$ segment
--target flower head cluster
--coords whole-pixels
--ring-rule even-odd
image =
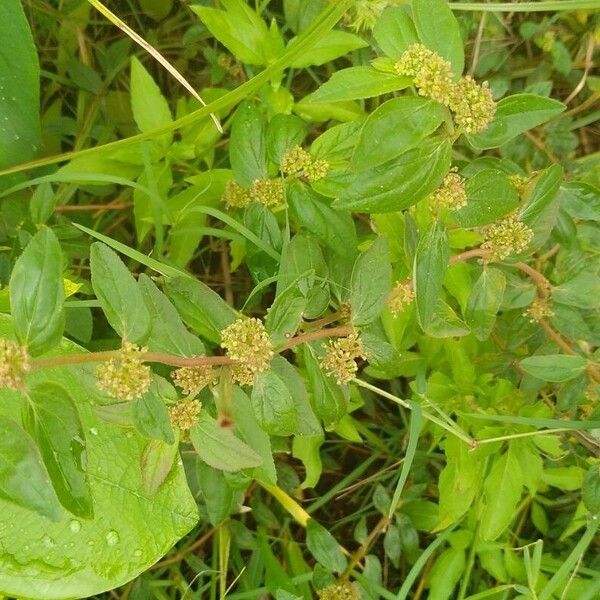
[[[517,191],[520,197],[525,196],[529,182],[529,178],[525,176],[519,175],[509,175],[509,180],[512,185]]]
[[[538,297],[529,305],[523,315],[524,317],[528,317],[530,323],[538,323],[545,319],[550,318],[555,315],[547,298]]]
[[[436,208],[446,208],[450,210],[458,210],[467,205],[467,196],[465,188],[465,179],[459,175],[454,168],[446,175],[440,187],[434,192],[433,197],[434,204]]]
[[[187,399],[179,402],[169,409],[169,414],[170,420],[173,426],[178,427],[181,431],[186,432],[190,429],[197,423],[199,414],[202,406],[200,401]]]
[[[222,196],[222,200],[228,208],[245,208],[251,203],[252,199],[248,190],[240,185],[234,180],[229,180],[225,186],[224,192]]]
[[[483,232],[485,240],[481,247],[489,252],[488,262],[502,260],[514,253],[520,253],[528,246],[533,237],[533,231],[526,225],[517,219],[515,215],[511,215],[498,223],[493,224],[487,227]]]
[[[286,151],[281,162],[281,170],[284,175],[303,174],[310,182],[314,182],[326,176],[329,170],[329,163],[321,159],[316,160],[305,150],[299,146],[294,146]]]
[[[14,390],[21,390],[24,386],[24,378],[26,374],[31,368],[29,355],[26,349],[14,341],[4,339],[0,339],[0,388],[8,388]]]
[[[319,600],[360,600],[360,595],[355,586],[348,582],[343,582],[328,586],[318,591]]]
[[[494,116],[496,111],[496,104],[493,99],[489,86],[486,81],[480,85],[471,76],[467,76],[460,79],[453,87],[448,106],[453,111],[455,123],[467,133],[475,133],[485,130]]]
[[[141,397],[149,390],[151,383],[151,368],[142,362],[139,355],[148,350],[128,342],[124,342],[119,356],[108,361],[98,366],[95,372],[98,378],[97,387],[112,397],[123,400],[133,400]]]
[[[413,44],[407,48],[394,67],[399,75],[412,77],[420,95],[431,98],[448,107],[453,112],[456,124],[467,133],[472,133],[483,131],[492,119],[496,110],[496,105],[493,99],[487,83],[480,85],[470,76],[463,77],[457,82],[453,81],[452,68],[450,62],[421,44]]]
[[[397,283],[392,289],[388,298],[388,306],[393,316],[396,317],[408,306],[414,301],[415,295],[411,278]]]
[[[342,337],[329,341],[326,347],[326,352],[321,361],[321,366],[326,372],[330,376],[335,378],[338,384],[342,384],[347,383],[352,380],[358,370],[357,359],[366,359],[363,345],[357,332],[353,332],[346,337]]]
[[[400,0],[355,0],[354,4],[344,17],[344,22],[357,31],[364,30],[372,30],[384,10],[391,5],[398,4]]]
[[[252,200],[271,208],[278,207],[284,203],[284,185],[282,179],[275,179],[261,178],[254,181],[250,189],[250,196]]]
[[[208,365],[207,366],[189,367],[183,367],[176,370],[172,374],[172,378],[175,384],[182,389],[184,394],[194,397],[205,387],[210,384],[214,384],[216,380],[216,373],[212,366]]]
[[[227,356],[233,360],[232,371],[233,379],[243,385],[252,385],[257,374],[268,369],[274,354],[272,342],[262,322],[256,318],[237,319],[221,332],[221,346],[227,351]]]

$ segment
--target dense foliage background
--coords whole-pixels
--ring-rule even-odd
[[[0,590],[7,598],[242,599],[586,599],[600,598],[600,408],[600,151],[599,4],[592,0],[449,4],[443,0],[106,0],[3,0],[0,6],[0,359],[0,525]],[[413,74],[405,62],[415,43],[432,52]],[[242,314],[254,318],[246,335],[234,327]]]

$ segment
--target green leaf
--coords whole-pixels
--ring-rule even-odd
[[[552,288],[552,300],[570,307],[576,307],[584,309],[594,309],[600,306],[600,280],[597,274],[597,270],[595,269],[585,270],[574,277]]]
[[[437,306],[440,301],[443,283],[448,266],[449,254],[449,243],[446,227],[443,223],[434,221],[427,229],[421,238],[418,245],[415,258],[413,278],[418,321],[422,328],[426,329],[432,320]]]
[[[450,547],[443,551],[437,558],[428,576],[429,588],[428,600],[446,600],[452,597],[453,591],[460,580],[465,569],[466,561],[466,554],[464,549]]]
[[[302,320],[302,317],[307,305],[306,291],[311,287],[310,281],[314,279],[314,274],[313,272],[300,276],[288,287],[276,295],[274,302],[268,310],[265,320],[265,326],[275,346],[281,345],[288,339],[296,333]]]
[[[480,171],[466,181],[465,187],[468,201],[467,205],[452,215],[460,227],[473,227],[490,224],[513,211],[519,205],[519,195],[506,174],[498,170],[492,169],[485,169]]]
[[[0,5],[0,70],[1,93],[0,98],[0,169],[29,160],[35,156],[40,146],[41,135],[40,116],[40,72],[35,44],[20,0],[4,0]]]
[[[64,512],[60,505],[39,453],[32,440],[16,422],[4,416],[0,416],[0,499],[7,500],[30,511],[34,511],[54,521],[60,520]],[[7,519],[7,514],[3,512],[3,518]]]
[[[412,82],[411,78],[399,76],[394,73],[381,72],[369,66],[357,66],[335,71],[329,80],[320,86],[310,97],[311,102],[323,102],[327,103],[369,98],[400,90],[410,86]]]
[[[345,31],[337,30],[330,30],[319,38],[312,47],[304,52],[294,60],[290,66],[293,68],[303,68],[322,65],[355,50],[368,46],[367,42],[357,35]],[[289,43],[288,48],[292,48],[298,38],[294,38]]]
[[[36,224],[40,225],[46,223],[53,214],[57,203],[59,199],[57,195],[55,194],[51,184],[47,182],[37,186],[30,201],[30,212],[32,220]]]
[[[593,464],[588,470],[585,476],[582,489],[582,500],[586,508],[592,515],[596,515],[600,513],[600,469],[598,464]]]
[[[62,255],[60,244],[51,229],[43,227],[32,239],[16,262],[12,272],[9,285],[11,310],[16,337],[20,343],[28,347],[30,353],[34,356],[43,353],[52,348],[58,343],[63,333],[65,321],[64,310],[64,293]]]
[[[404,210],[430,194],[437,188],[450,167],[450,154],[451,146],[448,141],[429,140],[406,152],[389,164],[384,164],[357,174],[350,184],[333,203],[333,208],[361,212],[380,213]]]
[[[266,150],[268,158],[275,164],[280,165],[282,158],[287,150],[294,147],[302,144],[307,132],[307,126],[303,120],[293,115],[281,114],[277,114],[269,122],[266,132]]]
[[[350,290],[350,300],[353,324],[359,326],[369,324],[379,317],[385,306],[391,287],[391,281],[392,273],[388,242],[385,237],[379,236],[369,248],[358,257],[353,267]]]
[[[190,431],[190,438],[195,450],[200,458],[209,465],[220,470],[233,472],[248,468],[256,467],[262,465],[262,459],[254,450],[235,436],[233,432],[220,426],[204,409],[200,414],[198,422]]]
[[[464,66],[464,46],[460,31],[459,25],[449,5],[447,0],[412,0],[412,11],[417,33],[422,44],[436,52],[451,63],[454,74],[459,77],[462,73]]]
[[[151,327],[150,316],[143,299],[141,291],[132,275],[116,253],[101,242],[96,242],[91,245],[90,254],[91,278],[92,286],[109,323],[120,336],[130,342],[136,343],[144,341],[148,335]]]
[[[222,4],[227,11],[199,6],[191,6],[192,10],[196,13],[213,36],[220,42],[241,62],[253,65],[262,65],[266,63],[263,49],[268,33],[267,27],[263,20],[242,0],[223,0]]]
[[[329,531],[313,519],[309,519],[306,528],[306,543],[309,551],[318,562],[329,571],[341,574],[345,569],[347,565],[347,561],[338,543]]]
[[[361,119],[333,126],[321,134],[311,145],[311,152],[315,158],[327,160],[331,162],[341,161],[349,159],[358,138],[363,122]]]
[[[133,423],[137,431],[144,437],[151,439],[161,440],[172,445],[175,441],[175,436],[171,425],[168,411],[164,402],[161,398],[155,384],[153,384],[152,388],[142,397],[136,400],[133,404]]]
[[[241,103],[233,118],[229,143],[229,151],[230,161],[236,181],[243,186],[249,186],[257,179],[267,177],[266,139],[267,123],[263,114],[256,105],[248,101]]]
[[[313,488],[318,484],[322,471],[322,463],[320,449],[324,441],[324,436],[321,434],[317,435],[295,436],[293,442],[292,449],[292,453],[294,457],[302,461],[305,470],[304,479],[302,483],[302,489]]]
[[[484,505],[480,520],[480,534],[483,540],[495,540],[507,529],[515,517],[516,513],[516,508],[521,498],[523,485],[523,476],[519,460],[513,447],[509,446],[508,450],[495,461],[484,482]]]
[[[136,57],[132,55],[131,62],[131,103],[133,116],[138,127],[141,132],[146,132],[171,124],[173,120],[167,101],[152,77]],[[160,140],[162,146],[167,147],[171,144],[173,137],[172,131],[153,138]]]
[[[170,444],[160,439],[152,439],[147,444],[142,453],[140,461],[142,485],[144,492],[150,495],[154,495],[165,481],[172,470],[175,460],[178,455],[178,443],[174,443]]]
[[[234,490],[229,484],[223,472],[213,468],[206,464],[198,461],[197,468],[198,482],[206,507],[210,523],[214,526],[221,524],[230,514],[232,510],[234,501]]]
[[[24,597],[40,600],[89,597],[123,585],[154,564],[198,522],[196,503],[189,491],[182,466],[176,463],[169,477],[154,495],[148,494],[142,487],[139,465],[147,441],[132,431],[99,419],[95,412],[107,399],[97,391],[95,378],[89,366],[72,366],[33,371],[28,376],[29,386],[38,388],[51,384],[61,385],[68,392],[76,404],[86,438],[86,469],[94,511],[93,519],[79,519],[60,508],[60,521],[55,523],[13,503],[0,499],[0,509],[3,525],[0,531],[0,546],[11,551],[0,553],[0,593],[12,597]],[[26,475],[26,494],[38,494],[36,471],[40,469],[41,460],[30,439],[17,427],[17,439],[11,440],[4,430],[1,445],[24,461],[35,460]],[[0,390],[0,421],[20,419],[23,408],[23,397],[10,391]],[[59,355],[86,352],[65,338],[55,352]],[[0,337],[11,337],[12,324],[4,317],[0,322]],[[46,494],[37,498],[47,511],[52,505]],[[48,476],[44,470],[44,480],[52,493]]]
[[[478,340],[483,341],[488,338],[495,324],[496,316],[501,305],[506,284],[506,279],[502,271],[487,266],[482,272],[472,288],[465,313],[465,320]]]
[[[212,342],[220,343],[220,332],[236,319],[236,312],[217,294],[202,282],[182,277],[168,279],[165,284],[165,291],[173,303],[184,322],[195,331]]]
[[[205,346],[200,339],[189,332],[185,327],[175,308],[169,300],[146,274],[141,274],[138,279],[138,284],[141,289],[144,301],[150,315],[151,325],[150,335],[145,343],[150,351],[163,352],[184,357],[191,357],[205,354]]]
[[[297,424],[297,416],[295,403],[286,385],[280,377],[271,371],[267,371],[257,375],[251,394],[251,399],[255,415],[261,427],[268,433],[272,435],[288,436],[296,432]]]
[[[68,510],[75,515],[86,518],[93,517],[92,499],[84,470],[85,466],[86,442],[80,418],[73,400],[67,390],[60,385],[50,382],[45,384],[32,387],[28,395],[29,400],[24,418],[25,427],[36,442],[41,454],[60,502]]]
[[[478,149],[485,149],[495,148],[503,145],[520,134],[526,131],[544,123],[564,111],[565,105],[559,101],[542,96],[524,93],[514,95],[504,98],[498,102],[496,113],[493,120],[485,131],[477,134],[468,135],[469,142]]]
[[[585,369],[587,365],[586,359],[580,356],[562,355],[559,354],[555,355],[538,355],[529,357],[521,360],[520,364],[522,369],[527,373],[544,381],[560,383],[573,379],[580,375]]]
[[[378,45],[385,54],[394,60],[398,60],[409,46],[419,42],[419,40],[415,25],[408,13],[403,8],[397,7],[390,7],[386,9],[378,20],[373,30],[373,35]]]
[[[368,116],[362,129],[352,159],[352,166],[359,171],[370,169],[388,161],[415,147],[426,137],[435,131],[443,121],[444,115],[441,105],[431,100],[420,97],[401,97],[389,100],[381,105]]]

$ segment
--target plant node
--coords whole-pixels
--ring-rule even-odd
[[[31,369],[30,358],[26,348],[11,340],[0,339],[0,388],[8,388],[14,390],[22,390],[24,387],[24,378],[26,374]]]
[[[388,298],[388,307],[393,316],[396,317],[402,312],[414,301],[415,295],[412,280],[409,278],[404,281],[396,283],[396,284],[392,289]]]
[[[215,384],[217,380],[217,374],[211,365],[206,366],[190,367],[182,367],[172,372],[171,376],[176,386],[180,387],[185,395],[194,397],[198,395],[203,388],[210,384]]]
[[[498,223],[493,224],[484,229],[483,233],[485,240],[481,247],[483,249],[489,251],[486,262],[500,261],[512,254],[522,252],[530,243],[534,235],[532,230],[522,222],[517,219],[515,215],[511,215]]]
[[[141,397],[149,390],[151,383],[151,370],[149,366],[145,365],[139,355],[146,352],[148,348],[142,348],[130,342],[124,342],[119,356],[99,365],[96,370],[98,388],[114,398],[124,400],[133,400]]]
[[[321,361],[321,366],[326,372],[330,376],[335,378],[338,384],[345,384],[352,380],[358,371],[357,359],[366,359],[363,345],[357,332],[353,332],[347,336],[328,341],[326,348],[326,352]]]
[[[189,431],[197,422],[202,405],[199,400],[193,400],[187,399],[179,402],[169,409],[169,415],[172,425],[178,428],[183,432]]]
[[[465,179],[457,173],[457,169],[453,168],[445,177],[440,187],[434,192],[433,196],[434,206],[437,208],[444,208],[455,211],[460,209],[467,205],[467,196],[465,188]]]

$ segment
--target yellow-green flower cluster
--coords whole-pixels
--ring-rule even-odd
[[[148,348],[143,348],[128,342],[124,342],[118,357],[100,365],[96,369],[97,387],[113,398],[124,400],[133,400],[141,397],[149,390],[151,383],[151,368],[144,364],[140,358],[140,354],[146,352]]]
[[[341,582],[343,583],[338,583],[328,586],[317,592],[319,600],[360,600],[360,595],[355,586],[348,582]]]
[[[519,175],[509,175],[509,180],[512,185],[518,192],[519,196],[523,197],[526,193],[529,182],[529,178],[525,176]]]
[[[517,219],[515,215],[511,215],[498,223],[493,224],[487,227],[483,232],[485,240],[481,247],[488,252],[486,259],[488,262],[502,260],[514,253],[520,253],[528,246],[533,237],[533,231],[526,225]]]
[[[14,390],[21,390],[24,386],[24,378],[26,374],[31,368],[29,355],[26,349],[14,341],[4,339],[0,339],[0,388],[8,388]]]
[[[326,372],[330,376],[335,378],[338,384],[345,384],[352,380],[358,371],[357,359],[366,359],[363,345],[357,332],[353,332],[349,335],[328,341],[325,354],[321,361],[321,366]]]
[[[457,82],[453,81],[452,68],[450,62],[421,44],[411,44],[394,66],[398,75],[412,77],[420,95],[430,98],[446,106],[453,112],[456,124],[467,133],[472,133],[483,131],[492,119],[495,113],[496,107],[487,83],[480,85],[470,76],[463,77]]]
[[[355,0],[353,5],[344,16],[344,23],[357,31],[364,30],[370,30],[374,27],[384,10],[389,6],[398,4],[400,0]],[[333,2],[336,0],[330,0]]]
[[[530,323],[538,323],[545,319],[550,318],[554,316],[554,311],[553,311],[548,298],[537,297],[527,308],[523,315],[524,317],[528,317]]]
[[[231,180],[226,183],[222,199],[223,203],[229,208],[245,208],[251,203],[252,199],[248,190],[240,185],[235,180]]]
[[[217,379],[216,373],[212,366],[208,365],[207,366],[189,367],[183,367],[175,370],[171,375],[175,385],[181,388],[184,394],[192,397],[198,395],[203,388],[210,384],[214,384]]]
[[[250,189],[250,195],[251,199],[267,207],[272,208],[278,207],[284,203],[284,185],[282,179],[275,179],[261,178],[254,181]]]
[[[226,351],[228,357],[234,361],[231,372],[233,380],[243,385],[252,385],[257,374],[267,370],[274,355],[272,342],[262,322],[256,318],[246,318],[235,321],[221,332],[221,345]]]
[[[467,205],[467,194],[465,188],[465,180],[456,171],[456,169],[452,169],[445,177],[440,187],[434,192],[433,196],[434,206],[437,208],[446,208],[450,210],[458,210]]]
[[[396,317],[401,313],[414,301],[415,295],[411,278],[404,281],[399,282],[393,287],[388,298],[388,307],[393,316]]]
[[[172,425],[179,428],[183,432],[187,432],[197,423],[199,414],[202,406],[200,401],[187,399],[179,402],[169,409],[169,415]]]
[[[281,162],[281,170],[284,175],[295,175],[297,174],[304,175],[309,182],[314,182],[325,177],[329,170],[329,164],[327,161],[320,159],[315,160],[306,150],[299,146],[294,146],[286,151]]]

